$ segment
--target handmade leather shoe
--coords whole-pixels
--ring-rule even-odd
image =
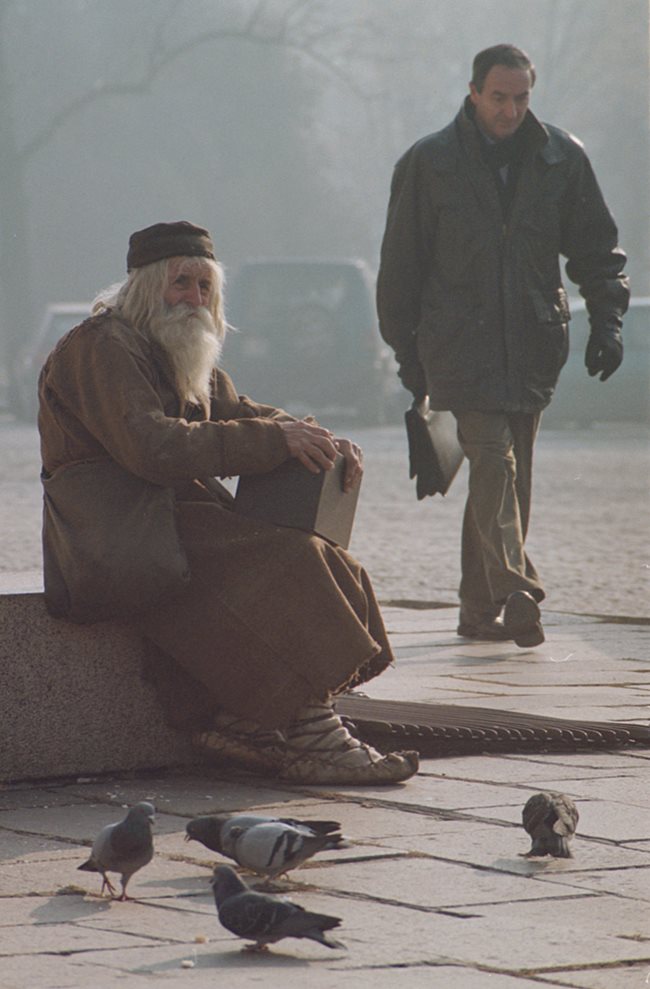
[[[519,647],[532,647],[543,643],[545,639],[544,632],[540,620],[540,610],[538,604],[529,592],[521,590],[512,593],[508,596],[504,609],[504,626],[509,636]]]
[[[417,773],[419,766],[419,754],[413,750],[381,754],[365,743],[359,743],[347,761],[339,759],[330,752],[298,753],[288,758],[279,775],[280,780],[307,785],[377,786],[404,782]]]
[[[287,729],[287,757],[278,777],[288,782],[315,785],[323,784],[336,785],[369,786],[404,782],[419,770],[419,756],[416,750],[382,753],[352,735],[332,707],[331,702],[314,701],[300,712],[298,719]]]
[[[216,729],[193,733],[191,740],[193,748],[205,758],[218,763],[266,776],[276,776],[284,763],[286,756],[286,743],[280,732],[266,731],[245,734],[220,727]]]

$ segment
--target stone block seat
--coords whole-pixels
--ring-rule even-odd
[[[128,627],[110,622],[81,626],[52,618],[45,609],[41,573],[0,574],[0,782],[154,769],[188,763],[192,759],[187,737],[167,726],[153,686],[142,678],[144,651],[142,637]]]

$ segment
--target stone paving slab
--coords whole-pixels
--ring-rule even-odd
[[[321,889],[343,892],[347,889],[353,889],[356,895],[389,901],[396,901],[404,905],[458,911],[476,904],[527,901],[533,899],[576,897],[580,892],[568,884],[562,886],[559,879],[551,888],[546,884],[530,882],[529,876],[476,868],[468,864],[443,861],[414,853],[410,858],[386,859],[378,863],[348,863],[345,868],[330,869],[323,865],[319,868],[314,880]]]
[[[297,788],[288,788],[270,781],[266,782],[256,777],[233,773],[207,765],[170,771],[164,775],[155,775],[93,780],[87,783],[78,783],[67,786],[66,790],[74,795],[122,805],[131,805],[141,800],[151,800],[160,814],[177,815],[187,818],[208,814],[225,814],[244,811],[264,813],[267,806],[284,807],[282,816],[309,816],[309,806],[314,799],[321,799],[313,796],[314,788],[302,794]]]
[[[89,953],[84,952],[70,956],[64,956],[53,953],[41,955],[32,955],[27,957],[23,954],[3,957],[1,963],[3,989],[83,989],[93,986],[108,989],[118,986],[124,989],[127,979],[123,971],[111,969],[102,965],[93,964],[89,959],[112,953],[108,950]]]
[[[646,841],[634,841],[622,843],[623,847],[635,850],[650,851],[650,840]]]
[[[543,790],[549,781],[562,781],[566,784],[572,780],[633,777],[643,771],[643,764],[638,760],[636,750],[624,747],[614,751],[605,751],[591,748],[578,753],[570,752],[486,753],[478,755],[451,756],[424,760],[424,769],[433,777],[464,780],[470,783],[477,781],[515,785],[533,785]],[[646,751],[650,757],[650,750],[639,750],[639,754]]]
[[[9,811],[0,811],[0,828],[9,828],[38,835],[49,835],[90,843],[104,826],[115,823],[123,819],[128,809],[128,805],[108,806],[101,804],[86,804],[60,805],[53,807],[17,809]],[[157,814],[155,827],[157,832],[184,829],[185,820],[171,815]]]
[[[123,980],[132,974],[136,985],[153,981],[157,985],[198,989],[214,989],[215,985],[225,984],[231,989],[261,985],[275,987],[308,983],[310,989],[333,989],[371,984],[379,989],[395,989],[396,980],[408,989],[525,989],[530,988],[530,980],[503,974],[495,975],[470,968],[426,961],[397,969],[374,967],[369,971],[342,968],[335,963],[339,954],[316,946],[308,947],[299,942],[287,942],[285,947],[275,946],[271,952],[259,957],[242,952],[237,941],[233,938],[217,948],[212,944],[190,947],[184,952],[165,947],[134,949],[126,953],[106,952],[104,959],[107,975],[119,964]],[[87,972],[86,978],[101,979],[101,963],[90,966],[80,961],[78,970]]]
[[[33,835],[16,834],[12,831],[0,830],[0,860],[11,860],[37,851],[48,854],[69,848],[69,843],[58,840],[42,837],[35,839]]]
[[[583,971],[569,970],[560,970],[546,976],[542,973],[538,977],[543,984],[570,986],[580,989],[643,989],[650,984],[650,957],[647,961],[621,966],[608,966],[601,969],[591,968]]]
[[[564,689],[554,684],[532,693],[526,687],[516,685],[509,689],[502,686],[500,690],[487,694],[481,690],[476,702],[470,701],[469,696],[465,697],[463,704],[478,707],[565,719],[602,722],[630,720],[634,723],[648,724],[649,702],[640,697],[635,687],[586,687],[580,690],[580,707],[576,708],[575,689]],[[445,697],[442,702],[449,703],[449,698]]]
[[[186,909],[177,909],[175,904],[179,897],[125,903],[113,902],[108,908],[77,922],[77,926],[118,933],[130,933],[141,938],[148,938],[158,942],[189,944],[195,943],[197,939],[226,940],[229,934],[219,925],[212,892],[208,884],[209,873],[203,878],[199,892],[186,899]]]
[[[75,803],[82,804],[88,802],[81,794],[77,795],[67,792],[67,787],[42,786],[26,784],[17,784],[9,786],[0,784],[0,811],[16,809],[25,810],[31,807],[36,808],[44,808],[62,805],[69,805]]]
[[[627,748],[612,753],[593,750],[582,752],[579,764],[572,763],[576,753],[544,753],[512,754],[488,753],[477,756],[472,755],[423,760],[424,771],[428,772],[435,786],[434,776],[444,780],[456,779],[470,783],[479,781],[484,783],[533,786],[539,789],[552,788],[557,784],[564,788],[568,787],[575,781],[608,778],[635,778],[641,770],[638,762]]]
[[[101,911],[109,911],[113,905],[107,897],[102,898],[96,895],[85,895],[81,888],[74,892],[64,893],[62,887],[58,891],[23,895],[17,894],[0,898],[0,927],[10,927],[24,924],[47,925],[74,923],[94,916]]]
[[[482,965],[514,971],[534,971],[572,966],[589,966],[650,959],[650,945],[645,941],[649,933],[647,911],[634,901],[594,895],[546,901],[519,901],[514,907],[507,903],[478,906],[468,913],[466,919],[438,934],[438,948],[459,960],[470,963],[480,957]]]
[[[80,892],[99,897],[102,881],[101,874],[77,870],[78,866],[88,857],[88,849],[55,853],[49,856],[41,855],[28,856],[5,864],[0,872],[0,897],[9,897],[33,895],[46,896],[71,888]],[[210,870],[192,863],[178,863],[171,859],[155,856],[153,861],[133,876],[128,887],[129,896],[140,899],[203,890]]]
[[[497,784],[477,781],[470,782],[438,778],[434,781],[423,775],[422,780],[422,789],[427,788],[426,801],[435,800],[435,807],[438,812],[460,810],[470,807],[474,809],[484,806],[489,807],[506,802],[522,807],[532,791],[502,783]],[[407,793],[417,804],[424,795],[419,788],[414,788]],[[424,759],[425,772],[429,761]],[[411,800],[402,800],[405,805]]]
[[[650,770],[650,748],[623,747],[608,751],[588,747],[578,752],[512,754],[506,758],[513,761],[530,765],[533,772],[539,767],[558,767],[557,779],[566,771],[572,771],[575,778],[582,778],[583,771],[589,776],[594,770],[600,770],[603,776],[632,774],[636,773],[641,774]],[[511,766],[508,761],[508,771]]]
[[[571,791],[575,799],[596,800],[601,799],[606,789],[608,802],[643,808],[650,808],[650,789],[638,786],[638,781],[631,777],[621,777],[617,774],[609,777],[576,780],[571,783]],[[647,836],[650,839],[650,821]]]
[[[436,678],[436,703],[445,704],[492,707],[491,698],[503,696],[503,687],[470,679],[466,681],[461,677],[448,676]],[[423,673],[420,677],[415,673],[410,680],[411,687],[421,685],[414,696],[420,696],[430,688],[430,674]],[[392,691],[391,700],[411,700],[414,695],[405,692],[403,697],[397,697],[397,691]],[[481,705],[476,704],[473,698],[477,695],[481,697]]]
[[[504,784],[483,784],[477,781],[474,787],[461,781],[451,780],[438,776],[436,772],[427,772],[429,767],[437,769],[443,761],[423,759],[421,763],[421,772],[406,784],[399,787],[363,787],[363,796],[366,803],[376,803],[382,806],[391,806],[401,810],[409,810],[413,813],[427,812],[444,817],[470,806],[480,806],[483,801],[486,807],[500,805],[509,798],[514,806],[523,805],[527,795],[524,790]],[[341,787],[337,792],[344,795],[354,792],[353,788]]]
[[[600,800],[578,800],[580,818],[576,834],[587,837],[604,839],[614,842],[624,842],[638,841],[650,838],[650,820],[647,810],[642,807],[617,804],[604,799]],[[521,818],[519,809],[510,805],[483,807],[480,812],[483,817],[519,823]],[[603,787],[603,799],[607,788]]]
[[[486,672],[490,687],[501,686],[547,686],[550,674],[555,685],[582,688],[586,686],[600,687],[608,689],[615,685],[643,691],[650,689],[650,669],[638,670],[636,660],[620,660],[616,666],[605,669],[601,666],[595,669],[586,656],[583,660],[571,657],[563,660],[551,660],[552,666],[527,664],[525,675],[518,671],[516,677],[508,677],[495,670],[492,674]],[[459,672],[453,675],[453,679],[456,683],[469,680],[472,685],[480,686],[479,675]]]
[[[0,957],[16,955],[73,953],[83,951],[102,951],[113,948],[125,949],[132,946],[146,944],[146,939],[133,934],[84,928],[81,924],[42,924],[40,925],[5,927],[0,932]]]
[[[530,671],[534,673],[540,669],[554,669],[560,676],[565,666],[569,671],[581,669],[597,661],[603,668],[631,668],[642,678],[648,667],[639,661],[639,651],[648,640],[648,630],[644,627],[636,634],[626,625],[626,639],[630,644],[629,654],[611,655],[608,642],[603,649],[603,640],[612,635],[611,626],[594,626],[576,626],[569,630],[563,626],[554,631],[551,625],[547,641],[533,649],[521,649],[511,642],[483,642],[460,638],[453,632],[448,639],[433,631],[426,635],[413,633],[399,637],[400,666],[412,665],[419,656],[425,656],[436,666],[446,663],[461,671],[472,669],[500,674],[504,670],[524,676]],[[525,665],[517,661],[525,658]]]
[[[640,865],[625,869],[577,872],[571,877],[571,881],[576,887],[598,893],[609,893],[646,903],[650,900],[650,863],[644,866]],[[555,883],[558,877],[548,874],[538,877],[549,883]],[[566,881],[566,876],[560,878]],[[648,908],[640,907],[643,911]]]
[[[527,875],[537,875],[541,873],[580,873],[594,869],[631,870],[650,866],[650,846],[645,850],[627,845],[616,844],[606,841],[589,841],[577,836],[572,843],[573,858],[569,859],[555,859],[551,857],[529,859],[525,857],[531,846],[531,840],[522,827],[517,828],[487,824],[473,819],[462,821],[438,822],[428,832],[381,839],[381,847],[386,851],[408,850],[451,861],[462,862],[477,867]]]

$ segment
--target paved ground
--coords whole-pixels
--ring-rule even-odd
[[[57,989],[143,985],[309,987],[439,987],[443,989],[513,989],[551,985],[593,989],[628,989],[650,985],[650,747],[611,751],[488,753],[423,760],[420,774],[404,786],[374,789],[286,787],[205,767],[134,777],[49,781],[0,787],[0,984],[3,989]],[[383,602],[408,599],[411,607],[384,607],[398,665],[368,686],[370,696],[468,705],[555,716],[649,724],[650,658],[647,582],[649,570],[647,435],[631,426],[628,431],[542,434],[538,449],[536,516],[530,544],[551,585],[545,619],[547,642],[537,650],[467,642],[456,638],[457,539],[464,484],[457,484],[447,499],[418,504],[405,481],[402,431],[384,429],[363,435],[368,463],[353,549],[367,564]],[[240,953],[241,943],[219,925],[207,882],[217,856],[182,838],[188,817],[244,809],[338,819],[353,844],[344,852],[330,853],[292,873],[286,892],[299,904],[339,916],[346,950],[331,951],[310,942],[284,941],[263,958]],[[39,570],[37,444],[33,429],[0,423],[0,521],[3,531],[0,571]],[[122,817],[124,805],[147,798],[157,805],[156,858],[131,881],[136,902],[118,903],[99,898],[100,877],[76,870],[99,828]],[[572,860],[525,859],[530,842],[521,826],[521,808],[530,794],[544,788],[567,791],[577,802],[581,817]]]
[[[650,748],[612,751],[488,754],[423,760],[420,774],[403,786],[375,789],[286,787],[209,768],[171,771],[148,776],[14,785],[0,789],[0,959],[2,989],[39,989],[155,985],[210,987],[216,985],[286,987],[439,987],[445,989],[521,989],[535,985],[628,989],[650,984]],[[455,609],[385,609],[399,664],[368,687],[371,696],[453,703],[586,719],[648,722],[650,651],[646,626],[547,614],[547,642],[536,650],[459,641],[454,634]],[[242,943],[219,926],[207,881],[218,856],[182,839],[186,820],[194,815],[244,810],[339,820],[353,844],[345,852],[329,852],[292,873],[286,891],[296,903],[341,917],[340,937],[347,950],[329,950],[311,942],[284,941],[263,958],[241,954]],[[133,878],[130,891],[138,902],[111,902],[99,896],[100,877],[77,870],[99,828],[122,817],[124,805],[146,798],[158,809],[154,861]],[[576,800],[581,817],[572,860],[526,859],[530,841],[520,825],[522,805],[533,792],[560,788]]]

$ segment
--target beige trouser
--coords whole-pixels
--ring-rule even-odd
[[[461,559],[461,582],[459,592],[462,608],[469,620],[496,618],[509,594],[517,590],[527,590],[540,602],[545,595],[536,571],[524,550],[530,512],[533,448],[542,413],[454,412],[457,421],[459,442],[469,462],[469,489],[463,524]]]

